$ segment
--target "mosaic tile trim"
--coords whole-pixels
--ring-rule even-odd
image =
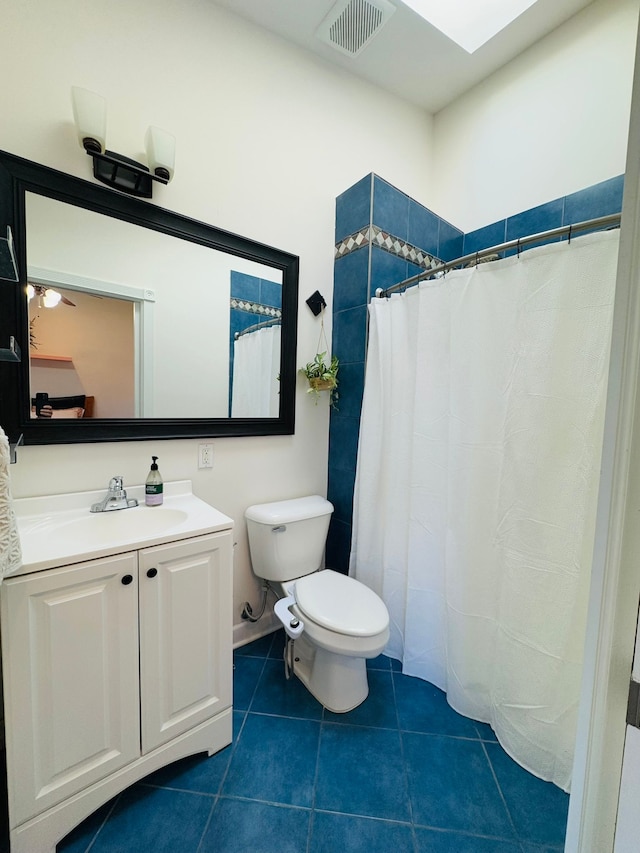
[[[281,309],[246,300],[242,300],[232,297],[230,300],[230,308],[240,310],[258,315],[274,318],[282,318],[282,311]]]
[[[371,244],[427,270],[434,268],[441,263],[438,258],[423,250],[381,229],[377,226],[371,225],[363,228],[340,241],[335,247],[335,259],[341,258],[371,243]]]
[[[362,247],[369,245],[371,235],[373,228],[369,226],[365,227],[341,240],[335,247],[335,259],[340,258]]]

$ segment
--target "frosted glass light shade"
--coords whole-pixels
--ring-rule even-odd
[[[106,136],[106,99],[102,96],[91,91],[77,87],[72,87],[72,94],[73,114],[81,146],[87,150],[87,144],[84,140],[94,140],[100,148],[100,153],[104,153]],[[93,149],[97,148],[94,144]]]
[[[42,302],[45,307],[49,308],[56,307],[62,299],[61,294],[55,290],[51,289],[45,289],[43,297]]]
[[[176,140],[174,136],[167,132],[151,125],[146,132],[145,145],[149,168],[151,172],[170,181],[174,173]]]

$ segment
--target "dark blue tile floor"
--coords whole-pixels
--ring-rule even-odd
[[[488,727],[459,716],[448,706],[442,692],[425,682],[402,675],[396,662],[382,656],[369,664],[370,694],[365,703],[347,715],[326,712],[295,679],[286,682],[281,658],[283,641],[280,631],[235,651],[234,744],[212,757],[194,756],[156,772],[128,790],[93,815],[58,845],[58,853],[368,853],[555,853],[562,850],[569,798],[562,791],[529,775],[505,754]]]

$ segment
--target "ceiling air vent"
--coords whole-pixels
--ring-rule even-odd
[[[397,8],[386,0],[340,0],[333,7],[316,32],[318,38],[338,50],[350,56],[356,56],[380,30]]]

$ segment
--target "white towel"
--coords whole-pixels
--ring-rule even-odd
[[[3,577],[16,571],[20,568],[22,561],[20,542],[15,515],[13,508],[10,487],[9,465],[10,461],[10,450],[8,438],[0,426],[0,584]]]

